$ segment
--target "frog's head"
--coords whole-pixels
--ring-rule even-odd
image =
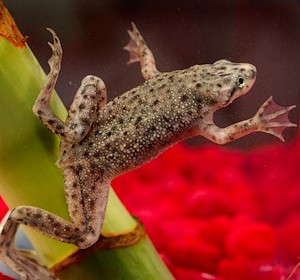
[[[256,77],[256,67],[250,64],[246,63],[234,63],[228,60],[219,60],[209,66],[204,64],[204,68],[201,73],[206,72],[206,77],[205,81],[207,89],[210,93],[211,100],[215,105],[216,110],[223,107],[227,106],[234,100],[240,96],[248,92],[252,87],[255,81]]]

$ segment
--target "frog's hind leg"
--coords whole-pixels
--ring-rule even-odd
[[[48,237],[75,245],[82,249],[89,247],[98,240],[103,223],[108,197],[110,183],[103,179],[103,171],[87,162],[81,162],[69,167],[64,168],[64,175],[67,198],[68,209],[71,217],[71,221],[66,220],[52,213],[40,208],[29,206],[19,206],[11,210],[1,222],[0,233],[0,257],[11,269],[21,276],[22,279],[56,279],[55,275],[45,267],[40,265],[34,254],[17,250],[14,243],[15,235],[20,224],[25,225],[37,230]]]
[[[129,52],[130,56],[128,63],[129,64],[136,62],[140,62],[141,66],[141,72],[143,76],[146,80],[160,73],[157,69],[154,57],[150,49],[149,49],[140,33],[136,27],[134,23],[132,23],[132,30],[128,30],[128,33],[131,39],[127,45],[123,48]]]
[[[36,258],[36,254],[34,254],[34,251],[27,251],[17,250],[14,245],[14,240],[19,224],[12,218],[14,210],[8,212],[1,222],[0,229],[0,256],[1,260],[5,262],[13,271],[19,275],[21,279],[28,279],[26,276],[30,277],[29,279],[57,279],[53,273],[47,268],[37,263]]]
[[[107,96],[105,84],[100,78],[91,75],[87,76],[82,80],[81,85],[77,92],[70,109],[66,123],[60,120],[52,111],[49,104],[51,96],[55,86],[61,66],[62,54],[62,49],[59,39],[53,30],[48,28],[48,31],[53,35],[53,43],[48,43],[52,50],[53,54],[49,60],[50,70],[47,80],[37,98],[33,107],[33,111],[39,119],[41,119],[44,124],[55,133],[59,135],[67,141],[72,143],[81,141],[88,132],[96,117],[98,110],[106,104],[107,100]]]

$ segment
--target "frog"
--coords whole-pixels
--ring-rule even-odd
[[[49,103],[60,72],[62,56],[62,48],[59,38],[53,30],[48,28],[53,38],[53,43],[48,43],[53,53],[49,60],[50,72],[33,106],[33,113],[54,133],[60,137],[60,156],[57,165],[63,172],[66,200],[70,221],[64,219],[43,209],[31,206],[18,206],[8,212],[1,223],[0,242],[0,255],[2,260],[23,279],[58,279],[54,273],[36,260],[34,254],[16,249],[13,240],[20,224],[30,227],[53,239],[72,244],[82,249],[92,246],[100,236],[108,199],[108,194],[112,179],[124,173],[134,169],[151,160],[176,143],[195,136],[202,136],[217,144],[225,144],[252,133],[259,132],[271,134],[283,141],[283,129],[297,126],[289,120],[288,114],[295,106],[278,106],[271,96],[264,102],[253,117],[222,128],[218,127],[214,122],[214,113],[230,104],[237,98],[248,93],[256,81],[257,71],[255,66],[249,63],[235,63],[223,58],[211,64],[196,64],[186,69],[167,72],[161,72],[157,69],[154,56],[136,26],[132,22],[132,29],[127,31],[131,40],[124,48],[130,55],[128,63],[140,62],[141,74],[146,81],[108,102],[106,86],[101,78],[91,75],[84,77],[71,105],[65,122],[57,117],[50,107]]]

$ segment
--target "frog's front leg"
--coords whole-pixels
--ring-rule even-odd
[[[49,60],[50,70],[47,80],[37,98],[33,107],[33,111],[40,120],[50,129],[55,133],[59,135],[68,142],[78,142],[82,140],[88,132],[96,117],[97,112],[107,103],[107,97],[106,88],[104,82],[99,78],[95,76],[89,75],[83,79],[68,113],[66,123],[60,120],[52,111],[49,105],[50,99],[56,83],[60,69],[62,56],[62,49],[59,39],[53,30],[48,28],[52,35],[54,43],[48,43],[54,53]]]
[[[296,106],[283,107],[278,105],[274,102],[272,97],[269,97],[263,104],[255,115],[251,118],[237,123],[224,128],[220,128],[212,123],[206,123],[199,125],[198,129],[198,133],[203,136],[212,141],[219,144],[224,144],[254,132],[263,132],[271,134],[277,137],[282,141],[284,141],[282,134],[283,130],[288,127],[296,127],[297,125],[289,121],[288,116],[288,112]]]
[[[157,69],[156,66],[154,57],[151,51],[146,44],[142,36],[136,27],[134,23],[132,23],[132,31],[128,30],[128,33],[131,39],[129,43],[123,48],[129,52],[130,56],[128,63],[129,64],[136,62],[140,62],[141,66],[141,72],[143,76],[146,80],[160,73]]]

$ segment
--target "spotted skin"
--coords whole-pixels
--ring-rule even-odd
[[[19,224],[25,224],[52,238],[73,244],[83,249],[89,247],[98,240],[104,218],[110,183],[112,179],[120,174],[133,169],[148,161],[178,141],[197,135],[201,135],[219,144],[227,143],[250,133],[260,131],[272,134],[283,140],[282,133],[283,128],[295,126],[288,120],[288,112],[295,106],[283,107],[276,105],[270,97],[252,118],[237,123],[225,128],[219,128],[213,122],[213,115],[215,111],[229,105],[233,100],[249,91],[254,83],[256,76],[256,67],[247,63],[234,63],[227,60],[219,60],[212,64],[195,65],[187,69],[163,73],[157,70],[153,55],[134,24],[129,34],[131,40],[125,48],[131,54],[129,63],[140,61],[142,74],[146,80],[143,84],[125,93],[106,104],[107,98],[105,85],[101,79],[90,75],[84,78],[72,104],[65,123],[55,116],[49,106],[49,101],[60,70],[62,51],[59,40],[53,30],[47,29],[52,33],[54,42],[49,44],[54,54],[49,61],[50,71],[47,81],[38,96],[33,108],[34,113],[48,128],[61,137],[61,156],[57,164],[63,170],[65,186],[65,194],[71,221],[67,221],[42,209],[30,206],[20,206],[11,210],[1,224],[0,245],[0,257],[23,279],[56,279],[55,275],[34,260],[34,254],[25,254],[15,248],[13,242]]]

